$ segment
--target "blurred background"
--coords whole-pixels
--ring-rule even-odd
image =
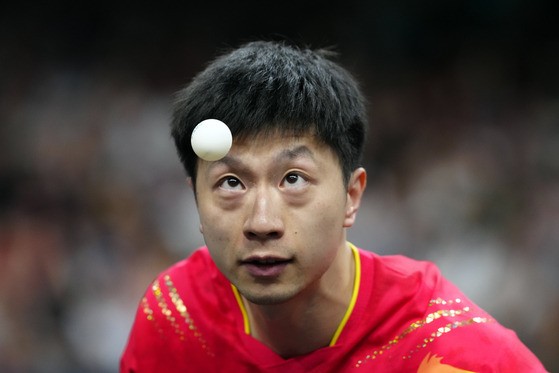
[[[140,296],[153,278],[168,265],[183,258],[203,243],[193,200],[167,130],[173,95],[221,51],[255,39],[287,39],[315,47],[336,46],[342,63],[359,78],[370,105],[370,132],[365,161],[370,180],[357,225],[348,231],[352,243],[381,254],[404,254],[420,260],[431,260],[471,298],[517,334],[551,371],[559,371],[559,97],[559,28],[550,1],[509,0],[459,1],[399,1],[347,0],[336,5],[318,1],[276,2],[81,2],[55,1],[4,5],[0,15],[0,372],[116,372]]]

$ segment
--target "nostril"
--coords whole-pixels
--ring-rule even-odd
[[[280,236],[279,232],[275,231],[267,233],[267,236],[270,238],[279,238]]]
[[[253,231],[249,231],[245,233],[245,235],[248,239],[257,240],[277,239],[281,237],[281,233],[277,231],[272,231],[264,233],[265,232],[261,233]]]

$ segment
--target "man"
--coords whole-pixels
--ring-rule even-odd
[[[143,297],[121,364],[121,372],[368,372],[541,372],[545,369],[512,332],[504,328],[444,279],[432,263],[419,262],[400,256],[383,257],[358,249],[346,241],[346,229],[354,223],[366,182],[366,171],[359,167],[367,125],[363,97],[350,74],[329,59],[329,52],[295,48],[281,43],[252,42],[215,60],[178,95],[171,132],[195,195],[202,232],[207,246],[158,275]],[[210,118],[220,119],[230,127],[234,145],[224,158],[210,162],[196,157],[189,140],[197,123]]]

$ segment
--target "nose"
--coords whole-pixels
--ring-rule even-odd
[[[274,195],[272,191],[255,191],[254,199],[248,209],[248,213],[244,225],[244,234],[247,239],[252,240],[261,241],[277,239],[283,236],[284,230],[284,224],[280,214],[281,208],[280,203]]]

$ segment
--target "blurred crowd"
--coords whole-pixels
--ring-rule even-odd
[[[8,373],[33,372],[83,373],[116,371],[137,306],[144,290],[159,272],[203,244],[195,204],[169,134],[172,95],[214,50],[201,38],[185,52],[175,48],[178,61],[191,61],[180,77],[176,61],[164,85],[153,83],[162,78],[117,70],[54,64],[46,67],[30,64],[12,67],[10,77],[1,76],[0,103],[0,371]],[[550,371],[558,371],[559,328],[559,99],[512,80],[506,56],[493,53],[492,45],[463,54],[440,70],[394,69],[398,74],[387,76],[370,67],[373,51],[361,48],[367,40],[354,40],[344,60],[362,83],[370,104],[370,131],[364,162],[370,181],[355,226],[349,230],[349,239],[358,246],[384,255],[403,254],[421,260],[431,260],[471,298],[507,327],[514,329]],[[540,65],[529,66],[536,72]]]
[[[22,96],[3,103],[2,154],[0,161],[0,371],[6,372],[113,372],[123,349],[139,298],[153,277],[168,265],[184,257],[203,243],[198,227],[196,208],[169,135],[171,95],[151,91],[139,82],[122,82],[118,79],[58,71],[45,76]],[[508,107],[497,121],[468,122],[477,116],[444,111],[445,99],[429,109],[414,107],[425,92],[371,96],[371,129],[365,162],[371,178],[356,226],[350,229],[349,238],[359,246],[383,254],[401,254],[436,262],[444,273],[467,294],[507,326],[515,329],[523,341],[549,364],[558,349],[559,324],[559,153],[559,102],[537,100],[522,108]],[[430,89],[443,89],[434,82]]]

